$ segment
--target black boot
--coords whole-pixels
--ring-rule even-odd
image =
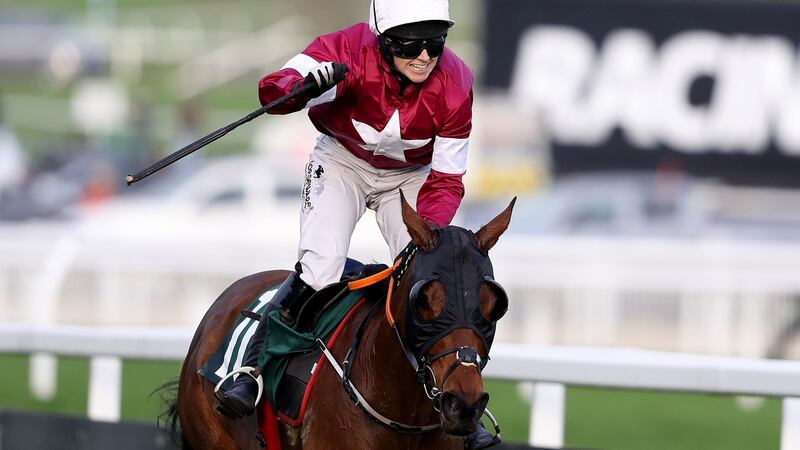
[[[290,311],[296,311],[316,291],[302,281],[298,273],[293,273],[281,286],[267,305],[263,312],[244,359],[243,366],[257,367],[259,358],[264,341],[268,322],[266,318],[268,314],[276,309],[281,308],[281,320],[288,324],[287,319],[293,320]],[[217,406],[218,411],[231,418],[237,419],[251,414],[255,409],[255,403],[258,389],[256,380],[247,374],[240,374],[229,390],[216,392],[215,396],[219,402]]]
[[[488,448],[498,444],[502,441],[499,436],[494,436],[485,428],[483,424],[479,421],[476,431],[466,437],[464,443],[465,450],[479,450]]]

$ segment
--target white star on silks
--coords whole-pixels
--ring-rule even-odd
[[[353,124],[356,130],[365,144],[360,146],[366,150],[372,152],[376,155],[382,155],[400,161],[406,162],[404,151],[412,149],[419,148],[427,144],[431,139],[406,140],[402,139],[400,128],[399,110],[395,110],[383,130],[379,132],[370,126],[352,119]]]

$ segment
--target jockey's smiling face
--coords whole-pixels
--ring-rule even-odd
[[[379,44],[385,57],[390,57],[395,69],[413,83],[421,83],[426,81],[436,66],[439,58],[445,50],[446,40],[450,23],[445,20],[426,20],[428,21],[413,22],[393,27],[381,34]]]
[[[393,61],[396,69],[414,83],[422,83],[427,79],[435,67],[439,57],[433,58],[429,56],[427,49],[423,49],[421,53],[414,59],[405,59],[397,56],[393,56]]]

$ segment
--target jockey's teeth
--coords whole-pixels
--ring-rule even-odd
[[[411,67],[415,70],[419,71],[423,71],[427,68],[428,64],[420,65],[414,64],[410,64]]]

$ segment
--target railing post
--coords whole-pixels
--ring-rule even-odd
[[[101,356],[91,357],[90,364],[88,403],[88,417],[93,420],[112,422],[119,422],[121,414],[122,361],[119,357]]]
[[[56,308],[63,284],[80,250],[80,243],[76,237],[70,234],[63,237],[56,241],[42,263],[41,270],[33,280],[31,291],[31,300],[28,305],[31,322],[48,325],[54,322]],[[57,372],[58,362],[55,355],[37,351],[31,358],[29,362],[29,381],[32,393],[39,401],[49,401],[55,396],[57,385]]]
[[[53,354],[41,352],[31,353],[29,361],[28,378],[31,393],[39,401],[51,401],[55,396],[57,388],[58,362],[57,357]]]
[[[780,450],[796,450],[800,449],[800,397],[784,397],[782,403],[781,445]]]
[[[540,382],[534,384],[532,408],[530,418],[529,445],[534,446],[559,448],[563,447],[564,437],[565,403],[565,388],[564,384]]]

